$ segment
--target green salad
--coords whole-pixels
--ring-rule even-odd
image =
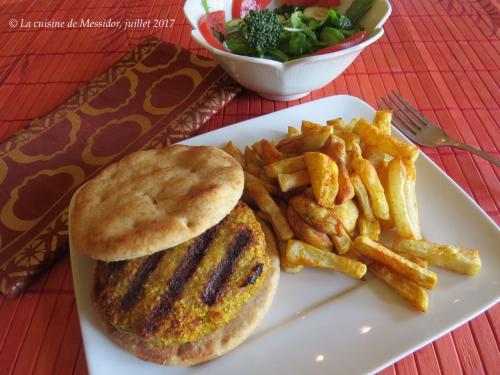
[[[225,24],[225,32],[220,35],[224,48],[236,54],[272,59],[284,62],[310,55],[328,53],[344,49],[360,43],[366,38],[366,34],[359,22],[364,15],[371,9],[374,0],[354,0],[348,10],[343,14],[333,8],[314,6],[303,8],[295,6],[284,5],[276,9],[250,10],[243,19],[232,19]]]

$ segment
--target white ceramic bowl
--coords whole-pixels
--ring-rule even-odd
[[[392,9],[388,0],[375,0],[373,8],[362,18],[361,23],[368,32],[368,38],[360,44],[344,50],[322,55],[314,56],[288,61],[284,63],[266,59],[238,55],[217,49],[208,44],[198,29],[198,21],[205,14],[201,0],[187,0],[184,7],[184,13],[193,28],[191,36],[196,42],[211,52],[224,70],[234,79],[243,86],[256,92],[263,97],[273,100],[285,101],[297,99],[306,95],[311,91],[323,87],[341,74],[367,46],[379,39],[384,33],[382,26],[388,18]],[[227,20],[231,19],[231,8],[232,0],[208,0],[210,11],[225,10]],[[340,10],[346,10],[353,0],[341,0]],[[269,7],[279,6],[279,1],[273,1]]]

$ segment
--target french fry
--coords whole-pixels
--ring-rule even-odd
[[[287,242],[276,239],[274,233],[267,224],[267,223],[258,217],[257,219],[261,226],[265,236],[267,245],[272,247],[277,245],[278,250],[280,259],[280,265],[283,271],[293,273],[300,271],[304,267],[301,265],[293,265],[289,263],[286,259],[286,246]],[[260,211],[258,211],[263,214],[268,215]],[[267,222],[270,222],[265,219]]]
[[[347,125],[346,123],[345,130],[349,132],[353,132],[353,130],[357,123],[360,119],[358,118],[352,118],[348,124]]]
[[[375,262],[368,266],[369,271],[373,273],[378,278],[396,291],[400,295],[404,298],[417,310],[422,312],[426,312],[428,308],[428,296],[425,290],[420,286],[414,282],[405,278],[382,264]]]
[[[272,178],[268,177],[263,170],[263,162],[258,155],[255,150],[247,146],[244,151],[245,166],[245,170],[253,175],[266,182],[271,184],[274,182]]]
[[[253,165],[260,168],[264,165],[264,163],[260,157],[254,149],[247,146],[244,151],[244,157],[246,165]]]
[[[340,132],[335,134],[335,135],[344,140],[345,145],[347,154],[348,161],[349,161],[349,154],[348,154],[351,150],[353,144],[360,144],[360,137],[357,135],[351,132]]]
[[[282,173],[278,174],[278,180],[280,187],[281,191],[286,192],[296,188],[305,186],[310,183],[310,177],[306,169],[301,171],[290,173]]]
[[[278,240],[279,249],[280,253],[280,264],[283,271],[290,273],[295,273],[300,272],[303,268],[304,266],[300,264],[294,264],[289,261],[286,256],[286,250],[288,242],[289,241],[284,241]]]
[[[350,237],[347,233],[343,226],[341,226],[340,230],[340,234],[336,235],[329,235],[332,240],[336,250],[339,255],[341,255],[347,253],[352,247],[352,241]]]
[[[347,233],[351,236],[354,234],[356,227],[356,223],[358,219],[359,215],[359,211],[356,205],[353,200],[349,200],[332,208],[336,216],[340,221]]]
[[[351,201],[346,201],[347,205],[337,206],[329,209],[330,213],[326,207],[319,206],[316,202],[311,187],[304,192],[304,197],[309,200],[309,205],[303,206],[305,202],[299,198],[294,202],[303,210],[308,210],[309,212],[302,218],[308,218],[309,222],[313,227],[315,222],[318,227],[317,229],[323,232],[328,233],[338,254],[344,254],[352,250],[352,241],[345,227],[348,223],[349,219],[347,216],[351,216],[356,215],[356,219],[351,217],[350,220],[355,220],[352,224],[353,232],[356,225],[357,214],[360,214],[355,204]],[[333,215],[325,222],[321,217],[328,217],[328,215]],[[346,225],[339,219],[344,215],[343,219],[346,220]],[[336,229],[337,233],[328,231]],[[339,224],[334,224],[336,219]],[[336,215],[339,211],[340,216]],[[347,203],[351,202],[352,206]]]
[[[355,155],[351,161],[353,169],[360,177],[368,192],[371,206],[375,217],[386,220],[390,219],[389,206],[381,182],[373,165],[367,160]],[[355,145],[352,151],[356,155],[359,150],[359,146]]]
[[[281,210],[283,214],[284,217],[288,216],[287,215],[288,202],[285,200],[280,199],[276,199],[275,201],[278,206]]]
[[[301,127],[301,133],[304,134],[309,134],[321,128],[323,126],[322,125],[317,123],[305,120],[302,120]]]
[[[385,158],[385,154],[376,147],[368,145],[364,147],[363,153],[365,158],[376,168],[377,168],[384,162]]]
[[[336,271],[358,279],[361,279],[365,274],[367,269],[366,265],[362,263],[349,258],[336,255],[333,253],[322,250],[301,241],[295,240],[289,240],[287,244],[286,253],[286,259],[293,264],[300,264],[314,267],[332,269]]]
[[[240,199],[244,202],[250,206],[254,205],[253,204],[253,201],[250,196],[247,190],[245,189],[244,188],[242,195]]]
[[[297,154],[308,151],[312,151],[319,150],[323,145],[327,139],[333,132],[333,127],[325,126],[308,134],[303,134],[281,140],[276,147],[280,151],[284,153],[293,154]]]
[[[405,165],[400,159],[392,159],[388,165],[388,199],[392,218],[393,218],[399,237],[403,238],[416,239],[421,238],[419,227],[415,228],[408,212],[406,197],[406,181],[407,177]]]
[[[377,168],[377,173],[379,177],[381,183],[383,187],[386,198],[389,204],[389,210],[390,208],[390,204],[388,194],[388,161],[384,161],[384,162],[380,164]],[[394,228],[394,222],[391,213],[391,218],[387,220],[379,219],[379,224],[380,222],[381,229],[390,229]]]
[[[391,135],[392,110],[379,110],[381,111],[377,111],[373,120],[374,125],[380,132],[384,134]]]
[[[349,163],[350,168],[351,166],[351,171],[354,171],[354,164],[356,160],[363,159],[361,148],[360,144],[359,144],[355,142],[351,145],[348,155]]]
[[[413,232],[414,239],[422,239],[420,224],[419,219],[418,208],[416,194],[416,171],[415,166],[413,161],[409,159],[403,159],[402,161],[404,165],[406,170],[405,191],[405,198],[407,211]]]
[[[354,248],[362,254],[362,255],[381,263],[410,280],[415,282],[426,289],[432,289],[435,285],[437,281],[437,275],[433,272],[427,269],[423,268],[365,236],[358,236],[354,241]]]
[[[362,118],[356,124],[353,130],[353,132],[359,136],[365,145],[375,146],[381,151],[394,157],[395,158],[407,158],[415,161],[418,156],[419,152],[417,147],[406,143],[388,134],[381,133],[377,128]]]
[[[262,168],[257,166],[253,164],[249,164],[247,163],[245,170],[247,172],[258,178],[262,181],[266,182],[266,184],[270,184],[271,185],[275,183],[275,182],[276,181],[271,178],[270,178],[263,172]]]
[[[324,250],[329,251],[333,250],[333,244],[329,237],[324,233],[320,232],[316,230],[311,226],[302,220],[300,216],[296,213],[292,206],[288,206],[287,217],[290,225],[294,233],[296,238]]]
[[[327,120],[327,125],[332,126],[335,132],[345,131],[346,130],[345,128],[346,126],[342,118],[335,118],[337,119]]]
[[[354,260],[361,262],[367,265],[367,266],[373,262],[373,261],[369,259],[362,256],[354,247],[355,246],[351,246],[351,247],[348,251],[341,255],[344,257],[347,257]]]
[[[304,192],[304,197],[294,197],[295,201],[293,204],[301,210],[301,217],[312,226],[316,225],[318,230],[328,234],[333,242],[335,248],[338,254],[344,254],[352,249],[352,241],[344,226],[340,218],[343,214],[345,220],[348,220],[348,216],[354,213],[347,214],[350,210],[359,213],[355,204],[351,201],[352,206],[346,205],[346,207],[336,206],[332,209],[320,206],[316,203],[311,187]],[[353,229],[357,221],[354,218]],[[338,211],[341,216],[337,216]],[[292,205],[292,200],[289,204]]]
[[[262,184],[255,182],[248,182],[246,186],[248,193],[260,209],[269,215],[275,232],[280,240],[287,240],[293,238],[293,232],[288,223],[286,218],[279,207],[269,194]]]
[[[251,147],[254,152],[258,155],[258,157],[262,159],[262,148],[261,141],[260,141],[253,143]]]
[[[223,148],[224,152],[225,151],[238,161],[239,164],[244,168],[245,168],[245,160],[243,155],[240,149],[234,145],[232,141],[228,141]]]
[[[389,230],[393,228],[394,228],[394,222],[391,217],[391,219],[387,220],[379,219],[380,226],[382,230]]]
[[[299,135],[300,135],[300,131],[296,128],[292,126],[288,126],[288,130],[287,137],[293,137]]]
[[[378,136],[383,133],[372,124],[365,119],[359,119],[352,130],[353,133],[358,135],[361,139],[361,140],[367,144],[375,144]]]
[[[264,168],[266,175],[272,178],[277,178],[279,173],[291,173],[306,169],[304,159],[302,155],[298,156],[292,157],[280,160],[270,164],[266,165]]]
[[[303,220],[317,230],[332,236],[340,235],[343,228],[341,223],[336,216],[332,209],[319,205],[312,199],[303,195],[298,195],[289,200],[289,204],[300,216]]]
[[[393,137],[386,134],[381,134],[377,139],[376,146],[382,151],[396,158],[407,158],[413,160],[413,161],[417,159],[419,154],[419,149],[415,146],[406,143],[398,139]]]
[[[360,177],[356,174],[352,174],[350,177],[351,182],[353,186],[358,203],[360,206],[363,215],[366,219],[371,221],[375,221],[376,219],[371,206],[368,193]]]
[[[277,195],[281,193],[278,187],[273,184],[272,184],[257,177],[250,173],[251,172],[244,172],[245,180],[245,186],[247,186],[248,182],[253,183],[257,182],[263,185],[263,187],[267,190],[269,194]]]
[[[369,221],[363,217],[358,218],[358,227],[360,235],[369,237],[371,239],[378,242],[381,231],[380,225],[378,221],[377,220],[373,221]]]
[[[318,203],[323,206],[328,207],[333,207],[335,204],[335,200],[338,190],[338,168],[336,163],[328,156],[319,152],[306,152],[304,155],[304,159],[309,176],[313,192]]]
[[[421,267],[424,268],[428,268],[428,262],[422,258],[409,254],[399,254],[402,256],[414,263],[415,263]]]
[[[256,210],[255,213],[257,218],[262,220],[270,224],[271,224],[271,216],[267,213],[261,210]]]
[[[278,244],[278,242],[274,233],[269,226],[268,223],[259,217],[257,217],[257,220],[261,226],[262,230],[264,234],[266,245],[266,251],[270,254],[274,252],[276,255],[280,255],[280,250]]]
[[[315,200],[314,194],[312,190],[312,187],[307,187],[309,188],[305,189],[303,193],[304,195],[305,196],[310,199]]]
[[[321,152],[327,155],[335,161],[338,167],[338,192],[334,203],[338,205],[354,197],[354,190],[351,183],[347,166],[347,159],[345,143],[343,139],[334,135],[331,135],[322,147]]]
[[[426,260],[431,264],[456,272],[471,276],[475,275],[481,269],[481,262],[478,250],[476,249],[453,245],[443,245],[422,240],[396,239],[393,245],[393,250],[398,253],[404,255],[408,254],[422,258]]]
[[[261,146],[261,156],[265,163],[266,164],[272,163],[281,160],[285,158],[285,156],[281,152],[277,150],[275,146],[267,140],[263,138],[260,142]]]

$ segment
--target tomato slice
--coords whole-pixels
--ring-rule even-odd
[[[332,7],[336,7],[340,5],[340,0],[283,0],[283,4],[289,5],[300,6],[298,7],[319,6],[325,7],[327,8]]]
[[[207,14],[200,18],[198,23],[198,27],[200,32],[208,43],[213,47],[224,51],[226,50],[222,44],[219,40],[214,34],[214,32],[225,33],[225,13],[223,10],[219,10]]]
[[[313,56],[325,54],[342,50],[352,47],[361,43],[366,39],[366,34],[365,30],[360,32],[356,33],[347,38],[342,42],[319,50],[312,54]]]
[[[242,18],[251,10],[261,10],[267,8],[271,1],[272,0],[233,0],[232,7],[232,19],[238,18]]]

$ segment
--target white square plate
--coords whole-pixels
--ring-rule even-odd
[[[430,294],[429,312],[417,313],[394,292],[369,275],[366,282],[351,279],[335,272],[306,269],[297,274],[282,273],[276,297],[270,311],[261,325],[246,342],[229,354],[206,364],[191,368],[168,368],[145,362],[130,355],[111,340],[101,329],[91,306],[90,295],[93,261],[79,254],[71,252],[74,285],[88,366],[91,374],[260,374],[359,374],[377,371],[451,330],[498,302],[500,293],[500,275],[499,230],[495,223],[448,177],[424,154],[417,161],[417,193],[422,228],[425,238],[438,242],[459,244],[480,249],[483,270],[473,278],[438,269],[438,284]],[[293,107],[192,138],[185,144],[222,146],[230,138],[241,148],[262,138],[275,139],[283,136],[289,124],[299,126],[302,119],[322,122],[332,118],[342,117],[348,120],[353,117],[373,118],[375,110],[359,99],[349,96],[333,96]]]

